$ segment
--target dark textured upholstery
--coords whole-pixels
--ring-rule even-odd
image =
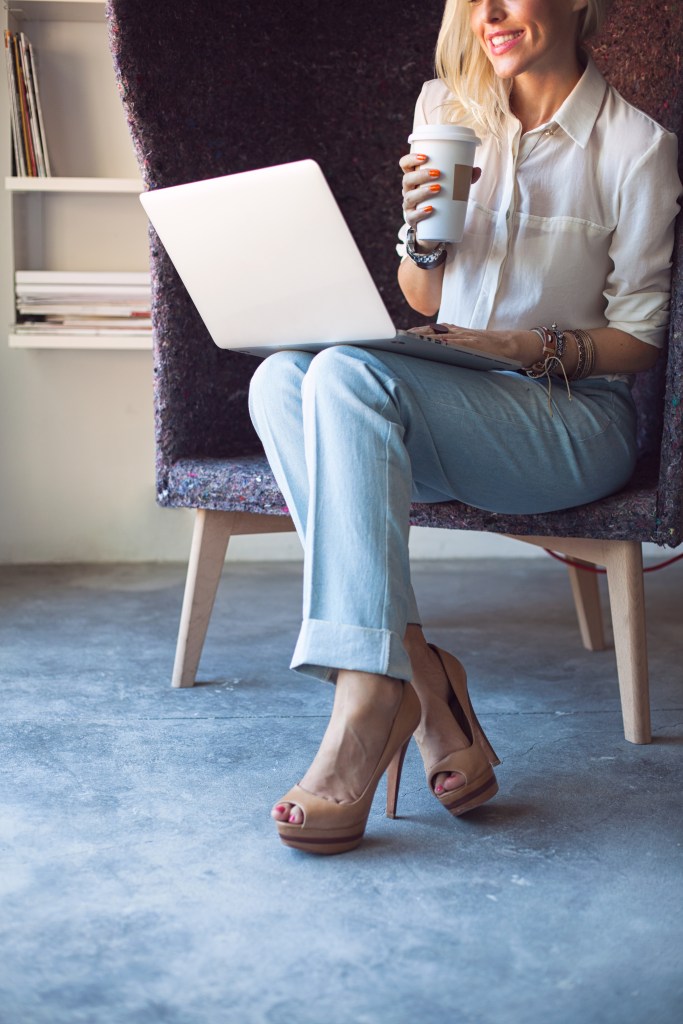
[[[395,235],[400,219],[400,183],[397,160],[405,150],[415,99],[424,80],[433,76],[432,54],[443,5],[412,0],[301,0],[292,4],[265,0],[228,5],[221,0],[171,0],[157,5],[137,0],[110,0],[107,9],[112,50],[124,105],[145,183],[151,189],[311,156],[321,164],[396,323],[407,326],[424,321],[405,304],[396,283]],[[155,358],[158,499],[163,505],[283,513],[283,502],[249,421],[246,398],[255,359],[219,350],[211,341],[155,234],[151,232]],[[641,459],[632,483],[618,495],[570,511],[536,516],[506,516],[483,512],[456,502],[413,506],[414,524],[510,533],[644,540],[675,546],[683,540],[683,442],[681,398],[683,381],[683,295],[680,278],[683,241],[679,230],[669,352],[650,373],[640,375],[635,392],[639,410]],[[599,67],[622,94],[671,130],[680,132],[683,103],[678,56],[683,20],[682,4],[651,7],[640,0],[616,0],[613,15],[593,50]]]

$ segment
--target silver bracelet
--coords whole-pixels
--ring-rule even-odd
[[[416,248],[416,233],[414,227],[409,227],[407,231],[406,242],[406,253],[417,266],[425,270],[430,270],[442,265],[445,261],[447,257],[447,252],[446,243],[442,242],[432,251],[427,253],[419,252]]]

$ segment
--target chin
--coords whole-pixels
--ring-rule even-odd
[[[512,79],[532,69],[535,63],[533,59],[525,58],[521,56],[508,59],[504,57],[491,59],[492,67],[496,75],[502,79]]]

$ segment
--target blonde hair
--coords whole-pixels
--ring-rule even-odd
[[[462,123],[485,135],[491,134],[501,139],[503,135],[503,125],[509,110],[509,99],[512,82],[498,77],[471,29],[468,0],[447,0],[436,47],[435,61],[436,73],[446,84],[453,98],[444,105],[446,121]],[[605,17],[609,0],[587,0],[587,6],[580,11],[577,46],[581,50],[583,42],[599,30]]]

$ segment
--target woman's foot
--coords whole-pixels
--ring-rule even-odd
[[[436,653],[427,643],[420,627],[411,623],[407,628],[404,642],[410,658],[413,671],[412,684],[420,700],[422,714],[419,726],[414,735],[425,766],[434,765],[451,753],[470,747],[470,740],[464,733],[453,714],[449,702],[453,693],[441,661]],[[461,772],[440,772],[433,778],[432,783],[435,794],[439,796],[465,785],[466,779]]]
[[[363,794],[385,749],[392,725],[401,701],[403,688],[400,682],[389,677],[359,672],[340,670],[337,677],[332,714],[319,749],[310,767],[299,784],[307,791],[335,803],[353,803]],[[273,807],[271,814],[276,821],[303,825],[303,809],[296,804],[281,801]]]

